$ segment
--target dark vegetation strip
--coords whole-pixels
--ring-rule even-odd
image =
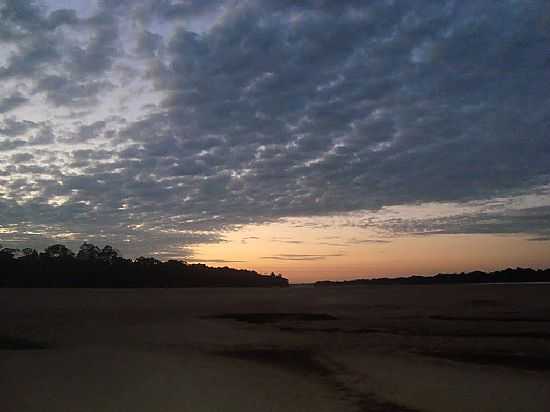
[[[486,273],[487,272],[477,271],[467,273],[449,274],[438,274],[434,276],[423,276],[413,275],[404,277],[392,278],[385,277],[368,279],[358,279],[346,281],[318,281],[314,285],[318,287],[329,286],[351,286],[374,285],[416,285],[441,284],[491,283],[550,282],[550,269],[538,270],[527,268],[509,268],[504,270]]]
[[[50,246],[40,253],[30,248],[21,249],[5,248],[0,249],[0,287],[11,288],[29,287],[38,288],[171,288],[194,287],[285,287],[289,285],[289,281],[280,274],[262,275],[255,271],[225,267],[210,267],[203,264],[192,264],[179,260],[171,260],[164,262],[151,257],[140,257],[136,259],[124,259],[115,248],[107,245],[101,249],[89,243],[84,243],[76,254],[65,246],[60,244]]]

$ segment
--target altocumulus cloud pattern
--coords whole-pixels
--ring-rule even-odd
[[[293,1],[235,1],[105,0],[97,2],[0,0],[0,230],[5,240],[46,244],[57,238],[107,237],[115,245],[131,241],[133,255],[163,249],[181,252],[182,247],[222,240],[220,231],[249,223],[261,223],[288,217],[373,213],[391,206],[431,203],[482,205],[480,209],[446,219],[373,221],[390,232],[485,233],[527,233],[537,240],[550,239],[550,207],[548,185],[550,181],[550,5],[544,0]],[[506,200],[522,195],[526,200],[520,208],[510,209]],[[497,201],[500,207],[482,208]]]

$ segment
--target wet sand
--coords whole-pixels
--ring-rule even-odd
[[[62,411],[367,411],[546,411],[550,401],[550,285],[433,285],[266,289],[93,290],[0,290],[0,395],[4,412]]]

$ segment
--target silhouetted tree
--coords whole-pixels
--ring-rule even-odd
[[[410,284],[417,285],[440,284],[482,283],[526,282],[545,282],[550,281],[550,269],[542,270],[537,270],[519,267],[515,269],[508,268],[504,270],[487,273],[480,271],[475,271],[467,273],[449,274],[438,274],[434,276],[421,276],[415,275],[406,277],[388,278],[384,277],[380,278],[364,279],[358,279],[346,281],[317,281],[314,286],[380,285],[385,285],[400,284],[405,285]]]
[[[151,257],[145,257],[141,256],[136,259],[136,263],[146,266],[152,266],[157,265],[161,263],[161,261],[155,258]]]
[[[101,251],[99,255],[99,258],[104,261],[109,262],[111,263],[119,257],[120,253],[118,250],[109,245],[106,245]]]
[[[14,260],[15,260],[15,255],[16,249],[8,248],[3,248],[1,249],[0,250],[0,261],[4,263]]]
[[[20,252],[19,249],[5,247],[0,250],[0,253],[7,255],[9,255],[13,258],[16,258],[16,255]]]
[[[51,258],[61,258],[61,259],[70,257],[74,257],[74,253],[68,248],[64,245],[60,244],[56,244],[46,248],[43,253],[46,257]]]
[[[96,246],[90,243],[84,242],[80,247],[76,257],[80,260],[90,261],[91,260],[96,260],[98,259],[101,252],[101,250]]]
[[[22,251],[24,257],[29,257],[36,258],[38,257],[38,253],[35,249],[31,248],[24,248]]]
[[[184,261],[174,260],[163,262],[152,257],[139,257],[134,261],[122,258],[118,250],[109,245],[101,248],[85,241],[80,247],[76,259],[72,250],[61,244],[50,245],[40,255],[32,248],[19,249],[7,248],[0,248],[0,287],[104,287],[108,288],[129,287],[135,288],[146,287],[248,286],[288,286],[288,280],[277,276],[263,276],[254,271],[233,269],[228,267],[219,268],[209,267],[203,264],[188,264]]]

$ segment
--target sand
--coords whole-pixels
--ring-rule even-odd
[[[66,411],[276,411],[547,411],[550,399],[550,285],[435,285],[427,286],[391,286],[267,289],[93,290],[0,290],[0,396],[3,412]]]

